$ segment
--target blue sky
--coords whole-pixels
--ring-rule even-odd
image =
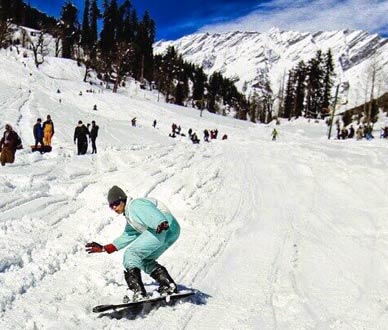
[[[194,32],[222,32],[234,30],[247,31],[266,31],[272,27],[277,27],[284,30],[289,30],[315,32],[320,30],[359,29],[381,34],[386,37],[388,36],[388,0],[268,0],[206,0],[132,0],[133,5],[138,11],[138,17],[142,16],[144,10],[149,10],[156,23],[157,31],[157,39],[175,39]],[[59,17],[64,1],[30,0],[31,5],[53,16]],[[73,1],[80,11],[79,18],[81,22],[84,0]]]

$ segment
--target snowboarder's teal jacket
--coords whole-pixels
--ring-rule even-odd
[[[157,265],[155,261],[160,255],[176,241],[180,233],[180,227],[177,221],[166,206],[161,202],[153,198],[139,198],[137,199],[128,200],[125,207],[124,214],[126,220],[126,224],[123,234],[113,241],[113,245],[119,250],[129,246],[125,252],[123,262],[124,268],[129,269],[137,267],[143,270],[147,273],[151,273]],[[158,225],[166,221],[169,223],[169,229],[158,234],[156,232]]]

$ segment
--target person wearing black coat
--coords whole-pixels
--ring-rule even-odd
[[[96,139],[98,135],[99,126],[97,125],[96,125],[95,121],[92,121],[92,127],[90,133],[90,137],[92,144],[92,154],[97,153],[96,143]]]
[[[86,154],[87,149],[88,145],[88,140],[87,136],[89,135],[89,132],[86,126],[83,124],[81,120],[78,122],[78,126],[75,128],[74,137],[74,142],[75,144],[77,140],[77,143],[78,155],[82,155]]]

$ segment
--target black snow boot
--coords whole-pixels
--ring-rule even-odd
[[[165,267],[158,265],[156,269],[150,274],[151,277],[156,280],[159,284],[158,292],[162,295],[165,294],[169,294],[176,293],[178,292],[176,284],[167,271]]]
[[[147,294],[143,283],[141,277],[141,272],[139,268],[134,268],[126,271],[124,271],[125,280],[126,280],[128,287],[132,292],[133,290],[133,296],[132,300],[134,301],[138,301],[147,298]],[[125,302],[129,302],[129,299],[126,295],[123,300]]]

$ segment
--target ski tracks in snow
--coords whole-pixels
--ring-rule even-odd
[[[204,163],[200,152],[188,152],[187,146],[173,148],[169,147],[156,149],[140,148],[131,155],[124,156],[124,161],[120,162],[112,150],[106,149],[99,154],[100,162],[94,156],[76,157],[67,157],[61,150],[52,153],[44,163],[33,155],[27,155],[33,162],[31,170],[33,174],[21,176],[23,165],[12,165],[13,172],[5,170],[0,176],[6,183],[3,187],[3,194],[14,190],[13,196],[19,196],[16,200],[11,198],[2,200],[0,211],[4,217],[0,233],[4,242],[1,257],[0,281],[2,285],[1,296],[1,315],[6,329],[7,318],[25,319],[25,313],[31,314],[40,313],[35,308],[41,308],[42,302],[41,296],[46,296],[49,302],[53,299],[48,293],[42,294],[43,289],[55,287],[56,281],[60,290],[69,290],[68,294],[58,291],[58,304],[64,304],[63,295],[74,295],[75,283],[66,283],[64,277],[73,278],[69,271],[73,274],[77,272],[77,262],[86,258],[83,248],[84,242],[90,237],[99,233],[104,236],[111,226],[111,219],[100,221],[100,225],[96,224],[95,217],[101,218],[100,213],[113,217],[106,208],[105,201],[96,208],[88,203],[87,194],[88,189],[103,190],[105,196],[107,187],[103,182],[108,182],[121,177],[127,173],[142,173],[137,184],[135,177],[132,181],[134,185],[142,189],[145,195],[165,194],[168,200],[178,202],[187,209],[196,209],[201,202],[201,189],[214,190],[218,176],[218,169],[212,170],[208,163]],[[184,267],[178,272],[177,281],[183,282],[193,276],[193,266],[187,269],[188,262],[184,262],[175,267]],[[203,166],[192,186],[183,184],[182,176],[186,178],[192,178],[193,164],[197,162]],[[30,305],[30,311],[19,308],[27,301],[39,299],[40,303]],[[78,170],[77,161],[90,163],[90,171]],[[113,284],[115,290],[120,288],[121,276],[115,274]],[[24,323],[20,321],[20,328],[40,327],[37,323]],[[23,194],[23,191],[38,191],[31,200],[31,195]],[[13,241],[4,245],[7,237],[13,237]],[[47,320],[47,325],[39,324],[43,329],[54,321]],[[54,303],[51,307],[56,311],[61,309]],[[198,254],[206,249],[206,245],[199,248]],[[152,178],[143,180],[146,173]],[[171,153],[175,153],[174,161],[171,161]],[[108,172],[111,180],[104,177]],[[58,158],[62,160],[62,164],[57,164]],[[92,222],[84,221],[90,217]],[[102,163],[107,159],[111,160],[107,163]],[[177,272],[176,268],[171,268],[173,272]],[[94,284],[88,286],[91,291]],[[85,278],[86,274],[81,276],[81,280]],[[116,166],[110,166],[116,161]],[[92,295],[89,300],[95,300]]]

